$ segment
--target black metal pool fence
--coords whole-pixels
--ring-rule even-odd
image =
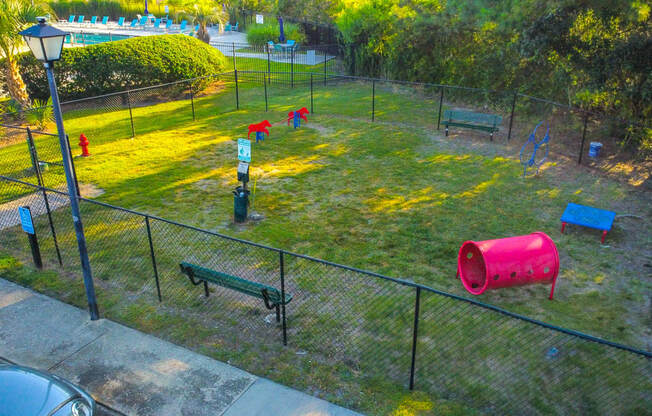
[[[251,371],[292,385],[350,407],[366,410],[360,390],[380,395],[411,388],[427,392],[433,399],[492,414],[645,414],[652,406],[652,369],[650,352],[607,341],[587,334],[554,326],[489,305],[409,281],[297,254],[78,196],[101,315],[191,348]],[[533,118],[519,106],[550,109],[548,115],[568,119],[568,148],[577,151],[589,128],[588,115],[526,96],[434,85],[402,83],[318,74],[304,74],[289,82],[282,73],[236,71],[211,77],[233,94],[224,111],[282,109],[301,92],[301,100],[295,103],[319,114],[351,116],[351,110],[326,98],[341,90],[365,103],[361,117],[373,122],[412,123],[436,130],[442,107],[474,102],[478,108],[505,113],[507,125],[494,137],[496,142],[509,142],[524,131],[519,121]],[[28,263],[32,253],[17,218],[17,206],[31,206],[45,267],[59,272],[61,282],[35,283],[36,288],[83,306],[83,287],[73,225],[65,201],[68,196],[59,189],[62,179],[61,157],[56,136],[4,124],[0,141],[0,201],[0,247]],[[187,99],[187,112],[174,110],[181,123],[215,112],[214,105],[204,107],[197,79],[63,103],[64,111],[101,115],[110,111],[123,111],[125,119],[112,125],[127,138],[152,128],[151,121],[135,110],[161,102]],[[274,288],[293,296],[279,323],[259,299],[211,284],[208,296],[179,271],[179,264],[184,261]],[[414,112],[414,120],[405,120],[390,108],[397,103]],[[25,142],[23,150],[8,143]]]

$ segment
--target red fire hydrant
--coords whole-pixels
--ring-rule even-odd
[[[89,142],[86,136],[82,133],[80,136],[79,141],[80,139],[79,145],[82,149],[82,155],[80,156],[85,157],[90,156],[88,149]]]

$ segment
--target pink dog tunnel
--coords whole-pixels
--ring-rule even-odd
[[[543,284],[552,283],[549,299],[553,298],[554,289],[559,270],[559,256],[553,240],[543,232],[535,232],[528,235],[475,242],[471,241],[464,242],[460,249],[458,259],[458,273],[466,290],[474,295],[480,295],[487,290],[540,283]]]

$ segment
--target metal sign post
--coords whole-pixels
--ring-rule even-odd
[[[18,208],[19,215],[23,231],[27,234],[35,266],[39,269],[42,269],[43,266],[37,237],[34,226],[30,208],[29,206],[24,206]]]
[[[234,221],[237,223],[245,222],[247,218],[247,210],[249,203],[249,191],[247,188],[247,182],[249,182],[249,164],[251,161],[251,141],[243,138],[238,138],[238,146],[237,157],[239,161],[237,169],[237,179],[242,182],[242,186],[238,186],[234,192]]]

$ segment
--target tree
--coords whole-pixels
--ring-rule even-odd
[[[30,100],[24,83],[17,65],[16,56],[22,46],[24,45],[22,37],[18,33],[22,30],[36,23],[36,17],[44,15],[49,12],[49,7],[38,3],[34,3],[28,0],[0,0],[0,49],[5,58],[6,83],[10,96],[18,102],[25,108],[30,107]]]
[[[226,14],[221,7],[216,7],[215,4],[209,1],[205,1],[193,4],[193,10],[192,14],[194,23],[200,24],[197,33],[197,38],[208,44],[210,42],[210,36],[207,29],[207,25],[216,23],[223,24],[226,20]]]

